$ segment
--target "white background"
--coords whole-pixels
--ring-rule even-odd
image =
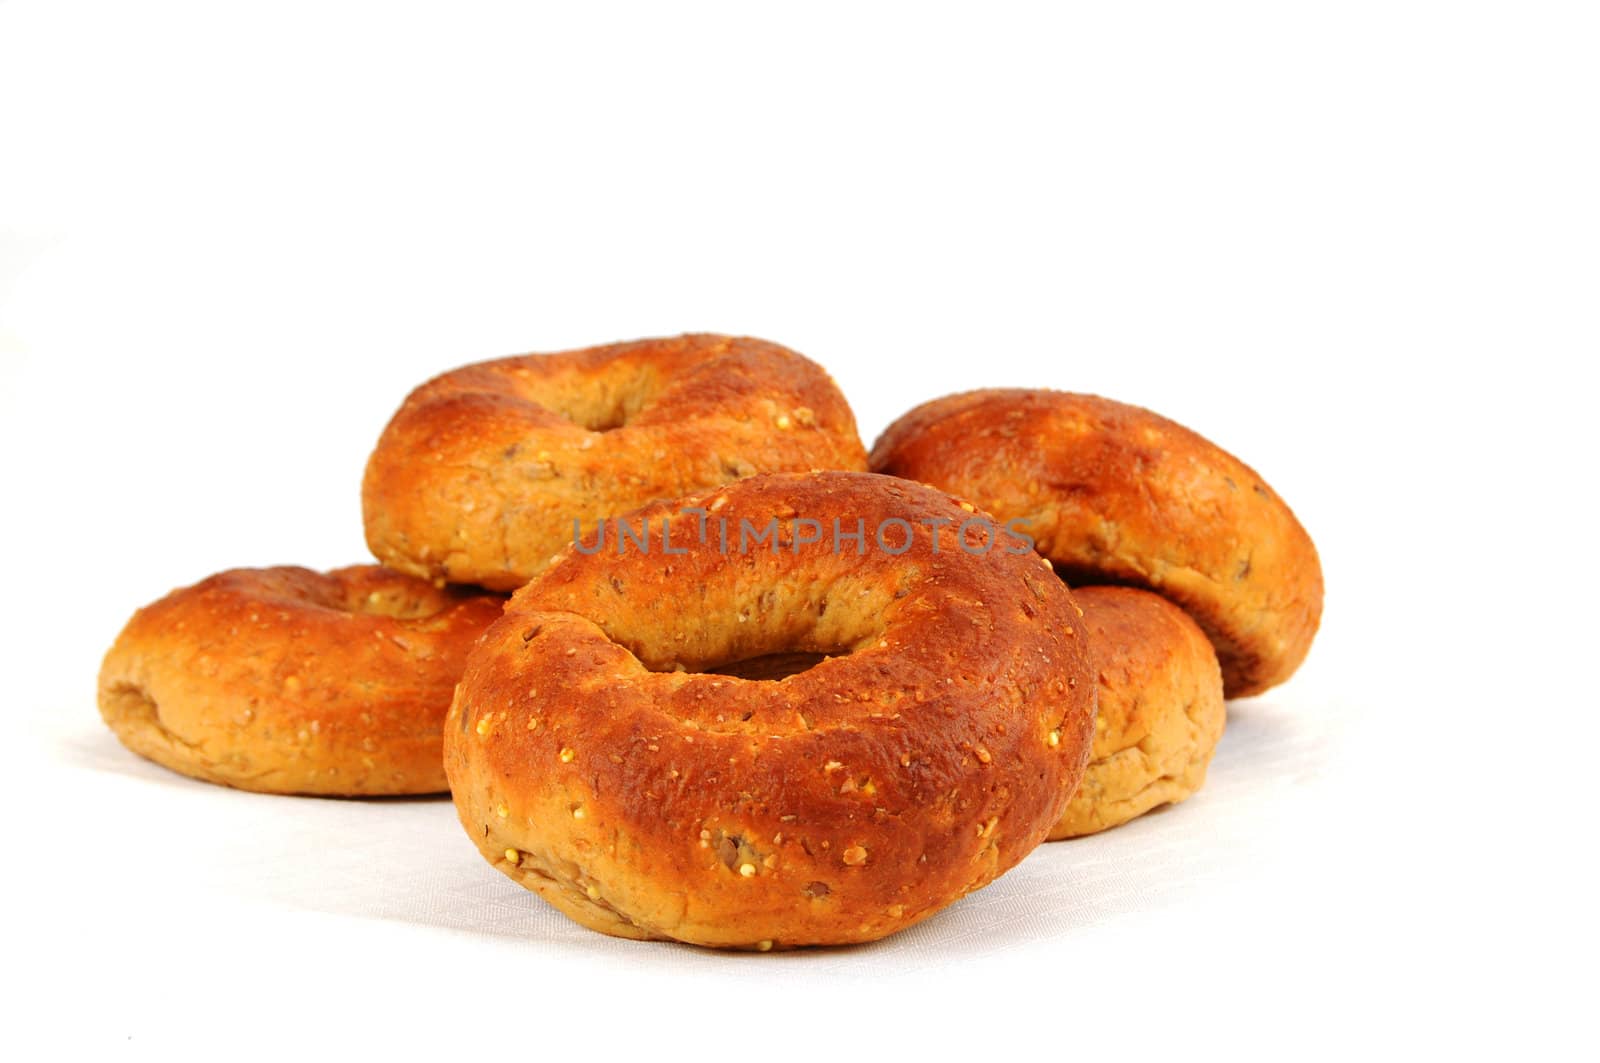
[[[1594,993],[1594,457],[1588,384],[1600,345],[1600,42],[1592,5],[1451,3],[799,6],[30,3],[0,3],[0,356],[7,598],[0,610],[6,716],[3,894],[8,1010],[0,1041],[53,1052],[82,1041],[167,1058],[345,1051],[579,1058],[890,1058],[933,1051],[1292,1056],[1408,1049],[1577,1053]],[[854,404],[866,440],[913,403],[959,388],[1008,383],[1092,391],[1148,406],[1190,425],[1251,462],[1293,505],[1322,548],[1329,593],[1322,637],[1293,683],[1233,709],[1208,789],[1188,804],[1095,839],[1042,849],[1009,877],[906,936],[873,948],[754,958],[617,942],[576,929],[482,865],[443,802],[365,803],[263,798],[192,784],[135,759],[102,729],[92,701],[98,659],[135,606],[226,566],[361,560],[358,476],[383,422],[414,383],[467,360],[690,330],[754,333],[826,364]]]

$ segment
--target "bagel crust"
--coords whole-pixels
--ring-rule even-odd
[[[1091,757],[1082,781],[1049,837],[1053,840],[1089,834],[1114,827],[1161,805],[1180,802],[1200,789],[1226,719],[1221,674],[1214,650],[1202,631],[1181,609],[1156,594],[1123,587],[1078,587],[1072,596],[1082,610],[1098,680],[1098,709]]]
[[[686,335],[484,362],[443,374],[413,391],[385,429],[368,463],[362,487],[367,542],[376,557],[390,567],[437,581],[467,582],[507,591],[522,585],[574,538],[574,521],[584,527],[659,499],[670,499],[758,473],[823,469],[864,470],[866,458],[851,411],[832,379],[818,365],[786,348],[758,339],[710,335]]]
[[[425,581],[366,564],[322,574],[298,567],[229,570],[173,593],[133,615],[104,660],[99,679],[99,704],[104,720],[129,749],[172,770],[205,781],[259,792],[355,796],[437,793],[446,790],[440,740],[443,718],[471,645],[500,613],[502,597],[436,588]]]
[[[1118,583],[1156,591],[1179,604],[1198,622],[1216,648],[1228,698],[1258,694],[1288,679],[1306,656],[1322,615],[1323,581],[1316,548],[1290,509],[1253,470],[1203,437],[1150,411],[1093,396],[1043,390],[995,389],[953,395],[916,407],[887,428],[871,451],[872,470],[920,481],[971,499],[1001,521],[1022,520],[1037,549],[1073,584]]]
[[[866,473],[757,476],[634,515],[670,529],[671,550],[568,552],[518,593],[470,659],[446,724],[446,765],[461,822],[490,863],[583,925],[618,936],[760,950],[875,940],[927,917],[1018,863],[1058,821],[1089,754],[1095,693],[1079,612],[1064,585],[1032,551],[967,553],[958,527],[975,510],[925,486]],[[763,526],[778,521],[772,545],[722,549],[717,527]],[[847,532],[865,522],[864,548],[831,542],[834,517]],[[892,554],[873,539],[887,518],[905,521],[885,533]],[[829,529],[815,543],[805,519]],[[793,658],[818,662],[793,672]]]

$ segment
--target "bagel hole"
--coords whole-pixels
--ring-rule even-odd
[[[167,727],[161,716],[159,705],[143,686],[129,682],[124,682],[111,686],[101,704],[109,723],[148,728],[183,745],[189,744]]]
[[[414,620],[426,618],[441,612],[444,606],[434,595],[420,594],[412,590],[385,588],[362,593],[357,589],[345,604],[348,612],[399,620]]]
[[[605,625],[609,636],[630,651],[646,669],[656,672],[683,672],[724,676],[757,681],[778,681],[805,673],[829,660],[846,657],[880,643],[894,602],[891,590],[874,582],[846,576],[833,578],[789,578],[771,584],[727,579],[726,583],[681,588],[680,593],[645,603],[638,613]],[[726,578],[740,571],[731,567],[722,574]]]
[[[593,433],[605,433],[626,427],[654,397],[657,387],[655,373],[650,367],[615,364],[607,372],[597,377],[547,381],[546,389],[539,397],[545,407],[575,425]]]
[[[107,707],[120,719],[159,723],[159,707],[142,686],[131,683],[118,683],[107,692]]]
[[[708,673],[759,681],[777,681],[806,671],[829,658],[829,654],[804,651],[795,651],[766,654],[720,664],[703,669]]]
[[[559,411],[566,419],[590,432],[599,433],[606,433],[625,426],[630,418],[630,412],[622,406],[605,408],[595,408],[567,411]]]

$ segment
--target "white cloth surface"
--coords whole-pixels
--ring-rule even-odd
[[[441,1039],[491,1046],[528,1037],[629,1043],[658,1025],[792,1006],[857,1044],[893,1048],[914,1021],[920,1038],[939,1027],[946,994],[954,1015],[1065,1007],[1069,998],[1098,1000],[1071,1010],[1107,1014],[1153,996],[1173,1016],[1198,1023],[1232,988],[1207,981],[1198,1000],[1191,980],[1209,970],[1249,974],[1253,990],[1309,1004],[1293,984],[1274,984],[1267,963],[1285,947],[1335,948],[1370,916],[1359,897],[1345,893],[1347,912],[1329,905],[1348,885],[1337,865],[1346,853],[1326,837],[1351,722],[1338,705],[1273,697],[1235,703],[1205,789],[1193,799],[1101,835],[1042,846],[1010,874],[917,927],[872,946],[753,956],[612,939],[581,928],[486,865],[461,829],[449,799],[337,800],[254,795],[190,781],[135,757],[98,724],[87,698],[73,701],[33,730],[33,788],[48,810],[17,822],[38,873],[24,878],[21,931],[48,987],[43,1006],[70,1035],[145,1046],[158,1054],[243,1039],[241,1049],[291,1049],[320,1030],[363,1046],[402,1048]],[[985,1024],[956,1021],[937,1040],[982,1046]],[[101,1001],[91,1014],[74,1002]]]
[[[123,870],[192,900],[392,923],[411,932],[437,932],[513,942],[533,948],[673,968],[722,968],[727,956],[699,949],[613,939],[582,928],[490,867],[467,839],[447,798],[352,800],[277,797],[226,790],[176,776],[125,751],[108,732],[89,726],[69,734],[58,749],[66,791],[110,812],[110,844],[127,846]],[[1285,859],[1281,835],[1292,828],[1296,792],[1333,756],[1336,741],[1322,729],[1285,719],[1288,709],[1239,704],[1205,788],[1195,799],[1097,836],[1044,845],[1011,873],[924,923],[871,947],[798,954],[778,962],[834,973],[900,973],[966,960],[1164,904]]]
[[[704,1037],[753,1040],[763,1058],[808,1058],[837,1041],[872,1059],[905,1052],[982,1053],[1003,1045],[1173,1055],[1204,1041],[1243,1055],[1339,1055],[1362,1050],[1379,1029],[1393,1050],[1571,1043],[1558,1027],[1518,1028],[1489,999],[1576,1007],[1581,984],[1511,960],[1536,955],[1548,933],[1573,934],[1570,879],[1535,882],[1549,904],[1501,919],[1542,859],[1536,832],[1498,835],[1491,860],[1481,833],[1501,823],[1492,804],[1468,819],[1451,811],[1471,781],[1434,774],[1418,749],[1464,766],[1462,742],[1430,735],[1417,689],[1363,698],[1338,694],[1358,657],[1334,629],[1299,678],[1264,697],[1234,703],[1205,788],[1193,799],[1093,837],[1043,845],[1006,876],[920,925],[872,946],[758,955],[613,939],[580,928],[480,859],[446,799],[336,800],[253,795],[187,780],[131,755],[96,720],[91,698],[47,695],[48,672],[20,674],[23,702],[42,707],[3,755],[14,858],[4,879],[9,935],[26,997],[19,1016],[22,1044],[122,1045],[151,1058],[274,1058],[316,1050],[400,1055],[491,1054],[534,1044],[551,1053],[681,1058]],[[90,647],[78,648],[76,671],[89,672]]]

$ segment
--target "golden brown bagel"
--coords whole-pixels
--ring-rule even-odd
[[[1217,650],[1228,698],[1256,694],[1288,679],[1306,656],[1320,619],[1324,583],[1315,546],[1290,509],[1249,467],[1195,433],[1150,411],[1092,396],[1040,390],[1003,389],[967,392],[929,402],[903,415],[884,432],[872,450],[872,470],[918,480],[970,499],[1002,521],[1020,520],[1042,554],[1073,584],[1120,583],[1152,589],[1177,602],[1199,623]]]
[[[1120,587],[1078,587],[1072,597],[1083,612],[1092,657],[1098,674],[1098,706],[1091,760],[1065,812],[1049,834],[1053,841],[1112,828],[1160,805],[1183,801],[1203,785],[1208,764],[1225,725],[1225,709],[1221,676],[1214,650],[1202,631],[1181,609],[1152,592]]]
[[[383,433],[365,471],[363,501],[368,544],[378,559],[396,569],[432,579],[468,582],[508,591],[521,585],[573,538],[574,520],[586,526],[658,499],[672,498],[760,472],[865,468],[865,455],[849,406],[824,370],[799,354],[763,340],[712,335],[688,335],[484,362],[443,374],[413,391]]]
[[[441,754],[441,723],[471,644],[500,613],[503,598],[435,588],[427,582],[367,564],[321,574],[297,567],[230,570],[173,593],[134,614],[105,658],[99,678],[99,703],[104,720],[129,749],[175,771],[210,782],[261,792],[338,795],[427,794],[446,790]]]
[[[1089,752],[1095,693],[1078,611],[1062,583],[1033,551],[967,553],[954,527],[975,514],[939,491],[861,472],[758,476],[635,515],[656,528],[653,552],[568,552],[517,595],[471,657],[446,724],[446,764],[460,820],[487,860],[580,923],[608,934],[760,950],[875,940],[925,918],[1018,863],[1057,822]],[[775,551],[736,539],[742,522],[763,530],[773,519]],[[865,528],[864,547],[832,541],[834,517],[845,533]],[[781,654],[820,662],[782,678]],[[724,554],[718,529],[722,520],[736,532]],[[662,549],[660,527],[670,527],[673,554]],[[885,539],[893,555],[873,540],[890,518]]]

